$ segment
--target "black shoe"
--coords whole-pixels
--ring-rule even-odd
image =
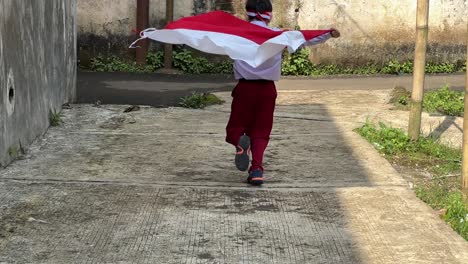
[[[245,171],[248,169],[250,162],[250,138],[246,135],[244,135],[240,137],[238,146],[236,148],[237,151],[235,157],[235,164],[237,168],[241,171]]]
[[[259,169],[258,169],[250,172],[247,181],[248,183],[253,185],[258,186],[262,185],[264,182],[263,171]]]

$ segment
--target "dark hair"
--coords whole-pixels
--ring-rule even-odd
[[[272,10],[273,8],[270,0],[248,0],[246,3],[246,10],[250,10],[255,11],[260,13],[265,12],[272,12]]]

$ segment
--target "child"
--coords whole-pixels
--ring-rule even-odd
[[[239,81],[232,93],[233,98],[230,118],[226,128],[227,135],[225,140],[236,147],[235,164],[239,170],[245,171],[249,168],[247,182],[253,185],[260,185],[264,183],[263,171],[263,157],[269,141],[273,123],[273,116],[277,94],[274,81],[279,81],[281,74],[281,54],[278,54],[261,65],[255,68],[243,61],[234,61],[234,68],[235,78]],[[249,21],[254,24],[259,26],[268,28],[268,25],[272,18],[272,5],[270,0],[247,0],[246,7]],[[341,35],[336,29],[322,39],[324,41],[331,37],[337,38]],[[250,169],[249,166],[251,153],[252,159]]]

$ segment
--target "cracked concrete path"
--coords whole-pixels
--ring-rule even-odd
[[[281,81],[272,141],[266,156],[266,185],[261,188],[248,187],[244,182],[246,176],[233,168],[233,148],[224,143],[224,128],[229,112],[229,93],[219,93],[228,103],[201,110],[174,108],[159,109],[144,107],[139,111],[123,114],[124,106],[104,106],[99,108],[86,105],[76,105],[65,111],[64,126],[50,129],[45,136],[33,145],[26,156],[0,172],[0,263],[468,263],[468,243],[459,236],[426,205],[417,199],[405,180],[365,141],[352,131],[372,112],[376,116],[389,116],[386,111],[374,112],[384,95],[358,89],[342,90],[338,93],[322,89],[283,89]]]

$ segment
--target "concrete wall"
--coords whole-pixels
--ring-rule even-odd
[[[273,0],[274,10],[274,24],[288,28],[292,28],[297,25],[304,29],[326,28],[334,26],[342,31],[343,37],[338,41],[333,41],[314,49],[313,58],[316,62],[354,64],[365,64],[371,62],[383,62],[396,58],[402,60],[412,57],[414,46],[414,34],[416,15],[416,0]],[[103,48],[108,52],[113,53],[120,48],[124,48],[135,37],[130,34],[130,29],[135,27],[135,8],[136,0],[78,0],[79,34],[79,45],[92,49],[92,53],[102,53]],[[456,61],[462,58],[466,52],[464,37],[468,15],[468,0],[430,0],[430,40],[429,59],[434,62],[447,61]],[[175,18],[205,12],[212,9],[222,9],[231,11],[242,17],[244,0],[175,0]],[[165,23],[165,0],[151,0],[151,26],[162,27]],[[114,35],[123,36],[119,39]]]
[[[333,26],[341,30],[343,37],[338,41],[330,42],[323,47],[316,49],[315,55],[317,60],[326,61],[348,63],[352,64],[359,63],[386,61],[393,58],[409,59],[413,57],[416,17],[416,0],[375,0],[371,1],[363,0],[303,0],[298,21],[301,28],[324,28]],[[430,8],[429,61],[439,62],[463,60],[466,52],[466,31],[468,15],[468,0],[430,0]]]
[[[78,0],[78,7],[77,11],[78,19],[78,41],[81,64],[85,65],[89,64],[89,59],[99,54],[106,56],[110,55],[125,56],[131,55],[134,51],[128,49],[129,44],[135,39],[136,34],[131,31],[136,28],[136,0]],[[150,0],[150,23],[151,27],[162,27],[165,23],[165,16],[166,0]],[[194,11],[193,1],[180,1],[175,1],[175,19],[189,15]]]
[[[0,167],[4,166],[17,156],[35,139],[46,131],[49,125],[49,115],[51,110],[60,111],[63,103],[74,100],[76,91],[75,85],[76,79],[76,19],[76,0],[0,0]]]
[[[136,0],[77,0],[78,6],[77,12],[78,18],[78,40],[80,59],[82,64],[88,64],[91,57],[101,54],[105,56],[112,55],[124,56],[131,55],[135,51],[128,49],[129,44],[137,37],[131,30],[136,28]],[[220,9],[232,11],[232,0],[176,0],[174,3],[174,18],[177,19],[186,16],[203,13],[213,9]],[[166,7],[166,0],[150,0],[150,26],[158,28],[163,27],[166,23],[165,17]]]
[[[131,34],[131,29],[135,29],[136,19],[136,0],[78,0],[78,8],[77,12],[78,18],[78,33],[94,33],[99,35],[112,34]],[[206,12],[213,9],[232,9],[232,0],[174,0],[174,18],[177,19],[182,17]],[[166,9],[166,0],[150,0],[150,24],[154,27],[160,27],[165,25]]]

